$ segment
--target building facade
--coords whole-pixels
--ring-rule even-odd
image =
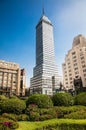
[[[32,94],[36,93],[40,93],[50,95],[52,95],[55,90],[55,89],[59,87],[59,80],[58,76],[57,65],[55,63],[54,47],[53,30],[53,26],[50,20],[44,15],[40,18],[40,19],[36,27],[36,65],[33,70],[33,76],[30,81],[30,93]]]
[[[25,96],[26,83],[26,76],[25,69],[21,69],[20,76],[20,96]]]
[[[20,68],[18,64],[12,62],[8,62],[1,60],[0,61],[0,94],[3,94],[8,96],[15,95],[20,96],[20,91],[21,91],[20,87],[21,79],[21,72]],[[25,89],[25,86],[22,86],[23,90],[22,88],[22,94],[24,97],[25,91],[24,93]]]
[[[82,87],[85,88],[86,86],[86,38],[84,37],[85,36],[79,35],[75,37],[73,41],[72,49],[68,51],[68,53],[65,58],[65,64],[64,62],[62,66],[63,70],[63,74],[64,86],[66,90],[72,89],[76,89],[74,88],[74,84],[77,80],[77,82],[80,81],[82,82]]]

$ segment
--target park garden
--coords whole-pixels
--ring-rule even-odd
[[[25,99],[21,99],[17,97],[13,96],[9,98],[6,97],[2,95],[0,95],[0,130],[86,130],[86,92],[83,92],[75,96],[70,95],[72,94],[66,93],[57,93],[51,97],[41,94],[36,94],[32,95]]]

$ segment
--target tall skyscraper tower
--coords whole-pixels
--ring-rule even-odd
[[[36,93],[40,93],[50,95],[52,95],[55,90],[55,89],[59,87],[59,79],[58,74],[57,67],[55,63],[54,47],[53,30],[53,26],[51,22],[48,18],[48,17],[45,16],[43,12],[43,16],[40,19],[36,27],[36,65],[33,70],[33,76],[30,81],[30,92],[31,94]]]

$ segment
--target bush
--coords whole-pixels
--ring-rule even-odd
[[[68,115],[72,113],[82,111],[86,111],[86,107],[84,106],[71,106],[67,107],[61,106],[63,107],[54,107],[55,110],[57,114],[58,119],[59,118],[64,118],[65,115]]]
[[[31,122],[32,121],[39,121],[40,114],[37,112],[35,112],[31,111],[29,117]]]
[[[57,117],[57,116],[56,112],[54,108],[49,108],[47,109],[40,109],[40,116],[39,120],[42,121],[49,119],[52,119]]]
[[[29,104],[35,104],[40,108],[48,108],[53,106],[53,105],[52,101],[48,95],[40,94],[35,94],[31,96],[30,96],[27,101],[26,103],[28,107]]]
[[[19,124],[15,121],[10,120],[7,118],[0,117],[0,130],[10,130],[15,129],[19,127]]]
[[[16,115],[14,114],[3,113],[2,116],[2,117],[7,118],[10,120],[17,121],[28,121],[29,120],[29,116],[25,114]]]
[[[41,115],[39,119],[41,121],[50,120],[48,119],[53,119],[53,116],[49,114],[45,114],[47,115]]]
[[[0,130],[11,130],[11,128],[5,125],[6,124],[3,124],[7,122],[4,122],[0,124]],[[10,122],[9,123],[10,125]]]
[[[26,109],[26,114],[29,114],[30,111],[36,112],[40,111],[39,110],[38,106],[34,104],[30,104]]]
[[[86,111],[82,110],[81,111],[73,112],[69,114],[64,116],[64,118],[75,119],[86,119]]]
[[[39,127],[34,130],[86,130],[86,121],[84,120],[78,120],[68,119],[56,120],[58,119],[54,120],[56,119],[52,120],[41,122],[41,126],[39,123],[40,127]]]
[[[47,108],[43,109],[40,109],[40,115],[49,114],[55,115],[56,113],[54,109],[55,108],[50,108],[46,109]]]
[[[86,106],[86,92],[83,92],[79,94],[75,97],[74,101],[75,105],[82,105]]]
[[[52,99],[54,106],[68,106],[73,105],[73,96],[72,98],[71,94],[67,93],[56,93],[52,98]]]
[[[27,107],[26,112],[26,113],[29,117],[30,121],[36,121],[41,120],[52,119],[57,117],[56,112],[54,108],[38,108],[38,106],[34,104],[31,104]]]
[[[31,121],[38,121],[40,116],[39,111],[39,110],[38,106],[34,104],[30,104],[27,108],[26,110],[26,114],[30,117],[27,118]]]
[[[17,115],[13,114],[4,113],[3,112],[2,117],[10,119],[16,121],[17,119]]]
[[[0,95],[0,101],[3,100],[7,99],[4,95]]]
[[[3,102],[0,102],[0,108],[2,113],[5,113],[3,112],[8,113],[20,114],[25,110],[26,106],[25,102],[19,99],[6,99],[8,100],[4,100]]]
[[[17,121],[28,121],[29,120],[29,116],[25,114],[20,114],[22,115],[19,115],[16,117]]]

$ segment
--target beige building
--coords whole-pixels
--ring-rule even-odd
[[[86,38],[84,36],[80,35],[79,35],[75,37],[73,41],[72,49],[68,51],[68,53],[65,58],[65,64],[64,62],[62,66],[63,70],[63,78],[64,86],[66,90],[73,89],[74,89],[74,80],[78,81],[78,79],[81,79],[82,81],[82,86],[85,87],[86,87]]]
[[[12,95],[16,95],[19,96],[20,94],[24,96],[25,92],[25,81],[22,85],[22,87],[20,87],[22,79],[24,79],[22,77],[20,68],[18,64],[12,62],[8,62],[1,60],[0,61],[0,94],[8,95],[8,96]]]

